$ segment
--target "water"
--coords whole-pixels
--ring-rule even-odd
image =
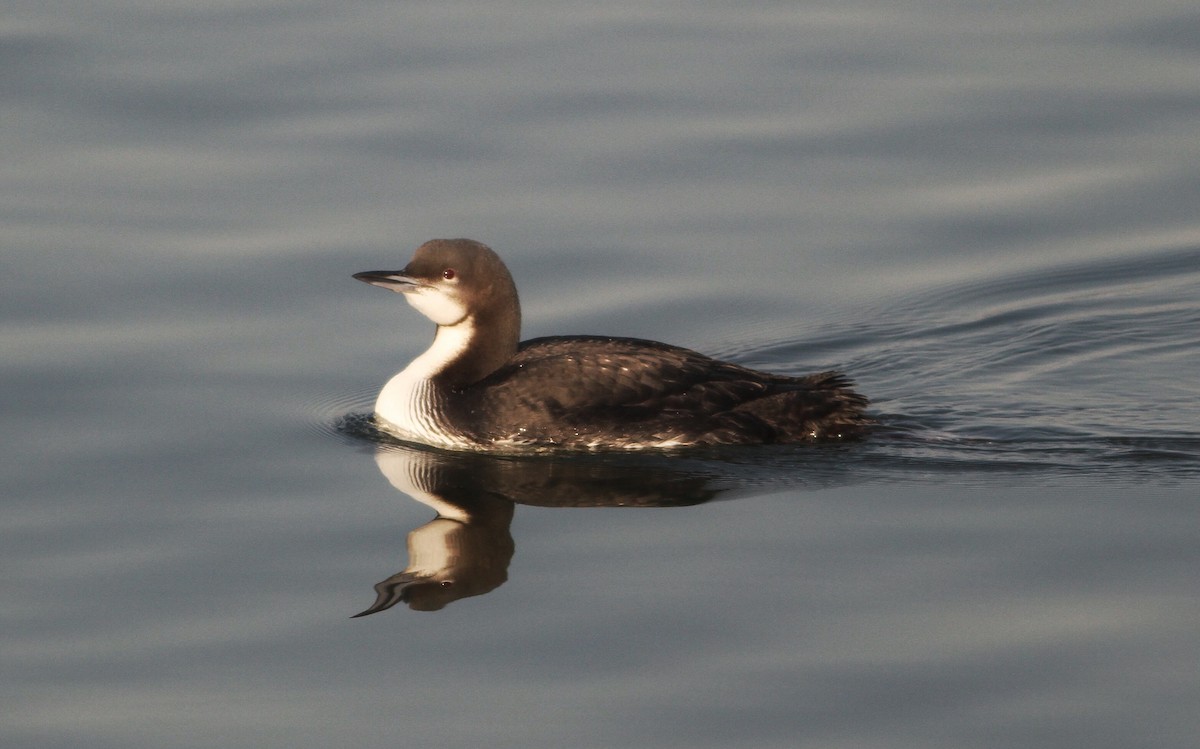
[[[1200,470],[1200,179],[1200,14],[1187,2],[943,3],[515,4],[15,3],[0,22],[0,213],[8,262],[0,284],[3,404],[0,744],[17,747],[615,746],[1180,747],[1195,743],[1200,542],[1195,496]],[[864,444],[585,458],[466,458],[378,443],[361,423],[378,385],[427,344],[430,326],[392,296],[350,280],[351,272],[403,263],[417,243],[434,236],[474,236],[502,252],[522,289],[527,335],[602,333],[658,338],[775,371],[845,370],[871,398],[882,429]],[[374,585],[414,566],[453,570],[453,578],[362,619]],[[462,523],[435,522],[433,504]]]

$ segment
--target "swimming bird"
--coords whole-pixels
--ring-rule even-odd
[[[446,448],[476,450],[565,449],[635,449],[737,444],[796,443],[860,436],[873,421],[863,413],[868,402],[844,375],[831,371],[797,377],[759,371],[709,357],[685,348],[630,337],[558,336],[519,341],[521,317],[517,288],[503,260],[488,246],[470,239],[435,239],[421,245],[403,270],[356,272],[355,279],[399,293],[437,326],[432,345],[384,385],[375,403],[374,416],[380,427],[402,439]]]

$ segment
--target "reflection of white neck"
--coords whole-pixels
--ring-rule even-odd
[[[450,573],[452,568],[461,556],[461,545],[457,538],[463,531],[464,526],[458,521],[440,517],[410,532],[407,539],[407,545],[409,560],[404,572],[432,578],[442,573]]]
[[[435,510],[439,516],[434,520],[410,532],[408,536],[409,562],[404,572],[432,578],[449,570],[461,554],[461,544],[456,538],[463,530],[469,516],[460,506],[449,503],[427,489],[434,486],[433,475],[438,467],[425,455],[416,451],[381,448],[376,452],[375,459],[381,472],[395,488]]]
[[[447,429],[438,412],[432,378],[458,359],[468,348],[476,332],[473,318],[467,318],[452,326],[439,326],[432,345],[404,369],[388,381],[376,399],[375,412],[394,431],[425,443],[454,446],[460,442]]]
[[[429,506],[441,517],[465,523],[471,518],[462,508],[445,500],[427,489],[435,484],[432,477],[437,468],[432,460],[425,454],[414,450],[397,450],[382,448],[376,451],[375,460],[380,471],[396,489]]]

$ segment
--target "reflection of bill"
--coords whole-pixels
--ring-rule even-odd
[[[435,611],[460,598],[484,594],[504,584],[515,547],[510,528],[516,504],[555,507],[676,507],[700,504],[727,493],[752,494],[785,484],[810,484],[815,476],[797,477],[796,453],[786,462],[737,462],[658,455],[584,455],[520,457],[448,452],[390,442],[377,448],[376,463],[394,488],[435,510],[436,518],[408,534],[408,563],[404,570],[375,585],[377,600],[357,617],[377,613],[404,601],[413,610]]]

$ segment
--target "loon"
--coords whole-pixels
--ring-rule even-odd
[[[435,239],[421,245],[403,270],[356,272],[355,279],[402,294],[411,306],[438,325],[432,345],[384,385],[373,408],[376,422],[383,430],[405,440],[445,448],[467,450],[567,449],[594,450],[809,442],[859,437],[873,421],[863,413],[869,400],[853,390],[849,378],[832,371],[798,377],[767,373],[720,361],[688,349],[643,339],[593,336],[558,336],[519,341],[521,316],[517,288],[505,264],[490,247],[470,239]]]

